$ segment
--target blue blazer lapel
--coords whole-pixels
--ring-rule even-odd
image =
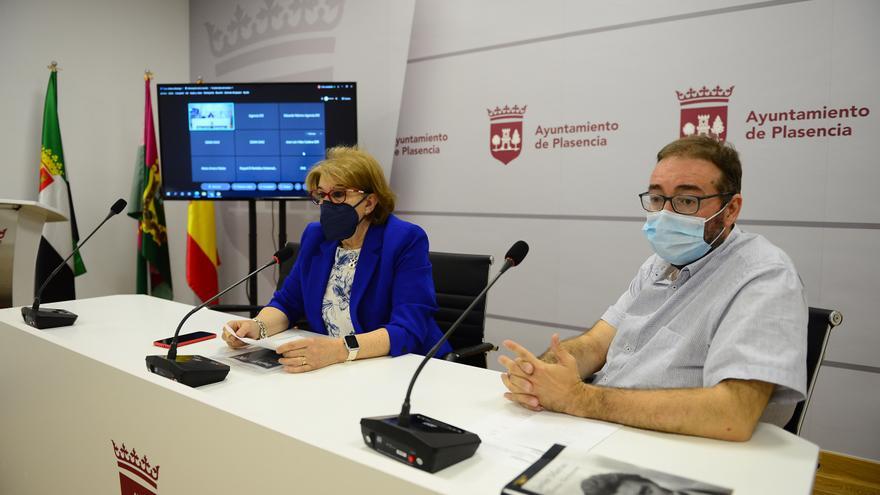
[[[364,331],[357,317],[359,305],[379,261],[384,237],[385,224],[379,225],[372,224],[368,229],[358,260],[351,291],[351,308],[352,322],[356,332],[360,332]]]
[[[339,241],[325,240],[320,245],[319,251],[309,271],[306,282],[307,286],[304,291],[306,315],[316,315],[316,321],[309,321],[314,330],[320,333],[328,334],[322,318],[322,309],[323,300],[330,274],[335,258],[336,249]]]

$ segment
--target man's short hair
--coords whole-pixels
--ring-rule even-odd
[[[696,135],[681,138],[666,145],[658,152],[657,157],[658,162],[668,157],[680,157],[706,160],[714,164],[721,172],[721,179],[715,185],[719,193],[741,193],[741,185],[742,168],[738,153],[733,145],[705,135]]]

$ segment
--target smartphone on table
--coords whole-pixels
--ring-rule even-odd
[[[192,332],[193,333],[182,334],[178,336],[178,347],[212,339],[216,337],[215,333],[202,331]],[[169,348],[174,337],[170,337],[154,341],[154,345],[163,348]]]

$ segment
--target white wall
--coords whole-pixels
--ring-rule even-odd
[[[554,330],[566,336],[591,325],[625,288],[650,250],[639,230],[645,218],[635,195],[645,190],[658,148],[679,136],[681,107],[675,92],[705,86],[735,87],[727,103],[727,138],[740,150],[744,165],[742,228],[763,234],[790,254],[806,284],[809,304],[842,310],[845,323],[833,333],[804,434],[825,448],[880,460],[880,394],[880,311],[876,303],[880,282],[876,253],[880,251],[880,210],[874,200],[879,182],[880,127],[880,72],[876,64],[880,4],[868,1],[835,2],[822,0],[796,2],[704,1],[611,2],[571,0],[528,2],[451,0],[417,2],[398,137],[445,135],[445,140],[415,145],[430,153],[409,154],[402,143],[396,151],[392,184],[399,194],[401,215],[425,227],[436,250],[493,254],[499,259],[514,240],[523,239],[532,244],[528,259],[496,285],[488,299],[487,339],[497,343],[510,337],[536,352],[544,351]],[[791,128],[850,126],[852,136],[747,140],[748,113],[850,107],[868,108],[868,116],[789,122]],[[505,165],[491,156],[488,108],[526,105],[520,155]],[[615,132],[567,133],[568,139],[604,137],[602,146],[538,149],[538,128],[611,121],[619,125]]]
[[[262,0],[190,0],[190,32],[191,78],[165,82],[183,82],[201,77],[207,82],[290,81],[356,81],[358,85],[358,144],[375,155],[388,175],[391,171],[394,138],[399,112],[415,0],[327,0],[316,2],[278,2],[279,8],[271,14],[270,28],[266,29],[263,14],[267,4]],[[220,287],[231,283],[247,273],[248,239],[247,203],[238,201],[217,201],[217,238],[221,261]],[[274,202],[257,202],[258,243],[257,250],[258,263],[269,258],[277,245],[277,209]],[[298,241],[305,225],[318,219],[318,209],[309,203],[301,201],[288,204],[288,241]],[[211,23],[226,34],[238,12],[246,25],[240,33],[229,33],[230,38],[237,41],[231,47],[218,43],[212,52],[206,24]],[[267,302],[275,287],[275,275],[269,269],[260,275],[258,286],[260,304]],[[245,288],[243,284],[224,298],[223,303],[246,304]],[[332,51],[316,53],[306,48],[315,39],[331,40]]]
[[[105,216],[115,198],[129,199],[135,156],[142,135],[144,98],[143,71],[148,67],[159,77],[178,80],[188,77],[188,3],[184,0],[158,0],[147,2],[132,0],[4,0],[0,5],[0,110],[0,149],[4,150],[0,171],[0,197],[36,200],[43,106],[49,73],[46,66],[54,59],[61,68],[58,77],[59,116],[65,159],[81,236],[86,235]],[[85,247],[82,254],[88,273],[76,278],[78,298],[135,291],[136,222],[123,214],[109,222]],[[172,248],[183,248],[185,229],[179,207],[167,210]],[[174,265],[175,293],[182,293],[185,286],[182,260]]]

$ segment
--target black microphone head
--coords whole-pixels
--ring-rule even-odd
[[[287,243],[283,248],[276,252],[273,256],[278,264],[282,264],[291,258],[294,254],[294,247],[292,243]]]
[[[111,211],[113,215],[119,214],[119,213],[123,211],[127,204],[126,200],[119,198],[111,207]]]
[[[506,254],[505,259],[511,261],[512,266],[516,266],[519,265],[528,253],[529,249],[528,245],[525,241],[519,240],[513,244]]]

